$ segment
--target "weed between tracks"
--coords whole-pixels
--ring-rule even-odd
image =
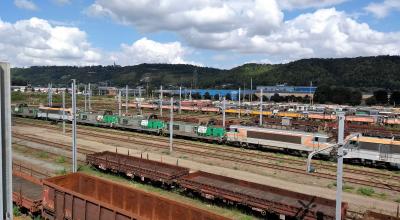
[[[255,217],[250,216],[243,213],[233,208],[223,208],[210,204],[206,204],[199,199],[191,198],[178,194],[181,192],[176,189],[170,190],[166,190],[146,184],[131,181],[121,176],[111,174],[107,174],[96,170],[89,166],[81,166],[79,170],[81,172],[96,176],[110,180],[127,185],[131,186],[138,189],[148,192],[157,194],[170,199],[195,206],[233,219],[246,220],[255,219]]]

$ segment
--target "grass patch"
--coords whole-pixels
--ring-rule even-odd
[[[397,198],[395,201],[395,202],[400,203],[400,198]]]
[[[17,217],[20,216],[21,216],[21,212],[19,207],[17,206],[13,206],[13,215]]]
[[[344,184],[343,186],[343,190],[347,192],[351,192],[356,188],[350,185]]]
[[[64,168],[55,172],[57,173],[55,174],[59,175],[63,175],[67,174],[67,172],[66,168]]]
[[[49,156],[47,152],[41,151],[38,153],[38,157],[41,158],[48,158]]]
[[[368,196],[372,196],[375,192],[374,189],[367,187],[360,187],[359,189],[358,187],[357,193],[358,193],[362,195]]]
[[[61,156],[57,157],[55,161],[58,163],[65,163],[66,161],[65,157],[64,156]]]

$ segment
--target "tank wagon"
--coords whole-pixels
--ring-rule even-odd
[[[187,192],[198,194],[203,197],[213,200],[223,201],[229,204],[235,204],[245,208],[248,208],[263,215],[283,215],[288,217],[288,219],[297,218],[311,220],[329,220],[334,219],[335,211],[335,201],[303,194],[259,184],[226,177],[200,171],[189,174],[189,169],[160,162],[156,162],[155,166],[149,168],[149,160],[138,158],[132,156],[108,152],[101,152],[87,155],[87,162],[95,167],[99,167],[104,170],[109,169],[115,172],[124,173],[130,178],[132,175],[141,176],[143,172],[151,181],[157,181],[161,180],[167,183],[171,183]],[[342,207],[344,216],[347,209],[347,204],[343,203]],[[111,157],[106,159],[107,155]]]
[[[168,164],[150,160],[132,156],[119,154],[113,152],[105,151],[101,152],[87,155],[87,163],[93,166],[103,170],[110,170],[114,172],[123,173],[127,176],[131,178],[137,177],[144,181],[149,180],[154,182],[158,182],[162,184],[166,184],[168,186],[174,187],[177,179],[182,176],[189,175],[189,169],[178,166]]]
[[[227,218],[212,213],[207,211],[165,198],[106,180],[80,173],[75,173],[67,175],[55,177],[43,180],[43,209],[42,214],[45,220],[77,219],[110,220],[116,219],[121,220],[154,220],[158,219],[173,220],[177,219],[198,220],[207,220],[211,219],[220,220],[226,220]]]

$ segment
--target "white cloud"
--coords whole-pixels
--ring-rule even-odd
[[[14,0],[14,2],[15,6],[22,9],[31,10],[37,10],[37,6],[32,1],[28,0]]]
[[[298,8],[323,7],[342,3],[347,0],[287,0],[279,1],[279,6],[276,0],[266,0],[244,1],[228,0],[212,1],[214,0],[191,1],[186,4],[180,4],[175,0],[170,1],[162,0],[142,0],[129,3],[117,0],[97,0],[86,12],[93,16],[107,16],[118,22],[132,26],[146,32],[159,31],[171,31],[176,33],[189,45],[197,48],[238,53],[266,55],[270,60],[291,60],[310,57],[344,57],[378,55],[385,54],[396,55],[400,54],[400,32],[389,33],[376,31],[370,28],[368,24],[359,22],[350,15],[332,8],[324,9],[319,9],[311,13],[302,14],[290,20],[284,21],[281,7],[288,9]]]
[[[85,65],[98,64],[102,59],[102,53],[97,49],[93,48],[87,40],[86,33],[75,27],[55,26],[51,25],[48,21],[37,18],[32,18],[28,20],[20,20],[15,23],[11,23],[0,21],[0,59],[9,61],[14,66],[49,65]]]
[[[203,33],[214,33],[230,31],[245,27],[246,31],[253,33],[267,33],[279,26],[283,19],[283,14],[279,9],[275,0],[260,0],[248,1],[226,0],[214,1],[216,0],[194,0],[188,1],[184,4],[179,0],[129,0],[125,1],[115,0],[98,0],[85,11],[89,16],[108,16],[118,22],[129,25],[133,25],[143,31],[152,31],[163,30],[178,31],[191,29]]]
[[[400,11],[400,1],[398,0],[386,0],[380,3],[371,3],[366,7],[364,9],[369,12],[373,14],[378,18],[383,18],[387,16],[393,10]]]
[[[319,8],[336,5],[340,4],[349,0],[279,0],[278,2],[281,7],[281,8],[290,10],[295,9],[315,8]]]
[[[141,38],[130,45],[124,44],[121,45],[121,51],[111,53],[110,59],[114,61],[120,65],[133,65],[143,63],[161,63],[178,64],[189,63],[196,64],[193,62],[185,61],[185,57],[188,53],[188,49],[183,47],[179,42],[161,43],[145,38]]]

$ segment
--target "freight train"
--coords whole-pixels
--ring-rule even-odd
[[[291,130],[283,130],[248,126],[234,125],[230,125],[226,127],[218,126],[211,121],[204,123],[193,123],[178,121],[173,121],[173,133],[176,137],[217,143],[263,150],[272,148],[282,150],[288,153],[300,154],[304,156],[311,152],[322,149],[334,144],[332,138],[326,134],[314,132],[303,132]],[[77,122],[81,124],[98,126],[142,132],[158,135],[167,135],[170,133],[168,120],[158,119],[156,115],[119,116],[108,111],[101,113],[79,112]],[[360,163],[364,165],[392,167],[400,168],[400,142],[385,138],[368,138],[368,147],[363,141],[368,137],[363,137],[353,144],[346,147],[349,152],[346,157],[346,160]],[[18,106],[18,108],[14,108],[13,114],[17,116],[36,118],[47,120],[62,120],[62,108],[55,108],[39,107],[37,110],[28,106]],[[64,120],[72,120],[71,110],[65,110]],[[323,151],[322,156],[330,156],[335,155],[335,149],[328,151]],[[381,144],[384,142],[389,144]]]
[[[164,187],[172,187],[181,189],[189,195],[197,195],[215,203],[221,203],[231,205],[246,210],[251,210],[262,215],[267,219],[293,219],[316,220],[328,220],[335,219],[335,201],[310,195],[294,192],[287,190],[251,182],[200,171],[192,172],[188,169],[177,165],[173,165],[141,158],[112,152],[106,151],[87,155],[87,163],[90,165],[103,171],[110,171],[114,173],[122,174],[128,178]],[[342,220],[346,214],[348,203],[342,203]]]
[[[289,117],[295,119],[314,121],[332,122],[336,120],[336,116],[335,111],[326,112],[323,110],[316,109],[316,111],[309,111],[299,110],[295,111],[294,109],[286,107],[281,109],[275,109],[265,106],[264,111],[260,112],[257,108],[255,109],[251,107],[243,106],[243,109],[238,109],[235,105],[226,109],[224,113],[237,115],[239,114],[244,115],[257,116],[261,114],[267,117],[278,117],[276,118]],[[361,125],[383,125],[393,127],[400,127],[400,114],[398,113],[379,111],[375,112],[361,109],[357,111],[349,111],[348,117],[346,118],[346,122]],[[191,106],[187,105],[181,106],[181,111],[193,112],[214,113],[221,114],[223,109],[219,106],[209,104],[207,105],[193,105]],[[160,105],[152,103],[142,103],[140,106],[143,109],[156,110],[160,109]],[[163,105],[161,109],[168,110],[171,108],[169,105]],[[130,105],[130,107],[138,108],[139,106],[136,102],[136,104]],[[178,110],[177,105],[173,109]]]

